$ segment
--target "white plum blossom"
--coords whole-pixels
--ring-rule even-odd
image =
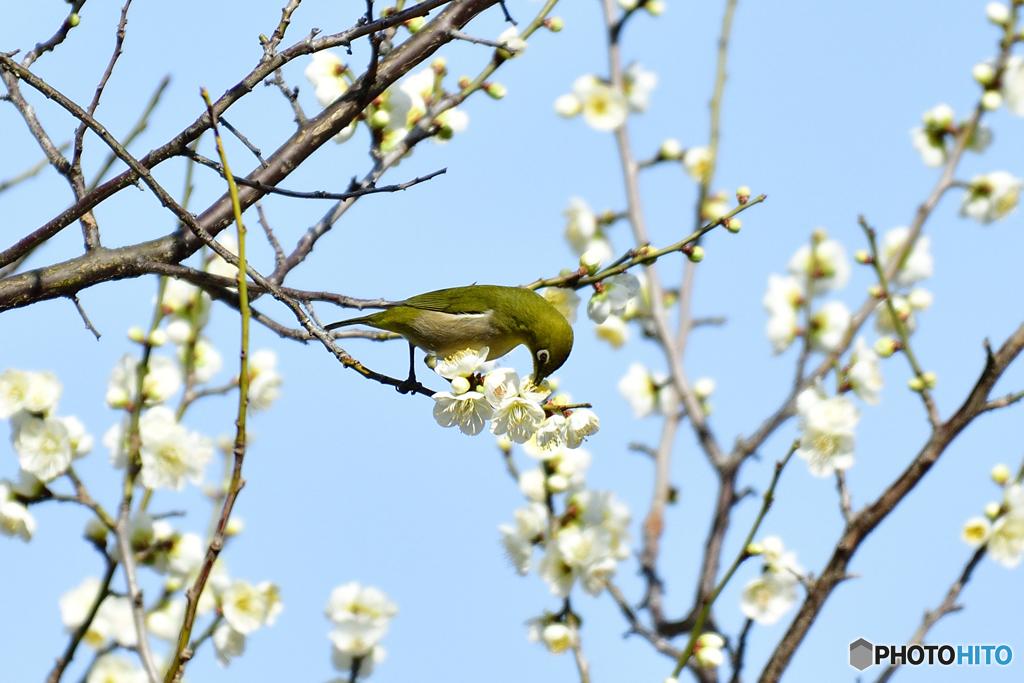
[[[277,356],[271,349],[261,349],[252,354],[249,360],[249,369],[250,381],[248,394],[250,410],[259,411],[267,410],[280,395],[280,387],[284,379],[276,372]]]
[[[204,269],[211,274],[235,280],[238,278],[238,269],[235,265],[228,263],[225,259],[215,252],[211,251]],[[236,236],[232,230],[226,230],[217,235],[216,242],[231,254],[237,257],[239,249]]]
[[[88,454],[92,449],[94,445],[94,439],[92,435],[86,432],[85,427],[77,417],[73,416],[67,416],[58,418],[63,422],[67,432],[69,445],[71,446],[73,459],[78,459]]]
[[[624,88],[630,112],[643,113],[649,108],[650,94],[657,85],[657,74],[644,70],[639,63],[633,62],[623,71]]]
[[[961,216],[972,218],[982,224],[988,224],[994,221],[1003,219],[1017,208],[1021,191],[1024,186],[1024,181],[1004,171],[996,171],[988,174],[975,176],[971,181],[962,203],[960,211]]]
[[[96,659],[89,671],[88,675],[85,679],[85,683],[145,683],[149,680],[147,674],[132,661],[124,657],[111,654],[104,654]]]
[[[809,335],[810,345],[813,350],[829,353],[838,347],[851,323],[852,314],[844,303],[840,301],[829,301],[811,315],[811,327]]]
[[[538,502],[531,502],[525,508],[517,509],[514,513],[515,525],[499,525],[499,530],[502,534],[502,541],[507,557],[514,566],[519,574],[526,575],[532,566],[533,550],[534,545],[541,539],[548,525],[548,512],[546,506]]]
[[[14,415],[11,421],[12,432],[11,437],[13,447],[19,458],[19,466],[43,482],[48,482],[65,472],[70,465],[74,454],[65,422],[59,417],[38,417],[28,412],[23,411]]]
[[[968,519],[963,528],[961,536],[965,543],[973,547],[977,547],[985,543],[988,539],[992,529],[992,525],[990,521],[987,517],[979,516]]]
[[[804,289],[802,283],[793,275],[783,276],[773,274],[769,276],[768,289],[762,301],[764,307],[770,316],[766,328],[766,335],[771,343],[775,354],[780,354],[788,348],[800,332],[798,313],[800,307],[804,302]]]
[[[1007,58],[1004,71],[1001,80],[1001,94],[1008,109],[1017,116],[1024,116],[1024,56],[1018,55],[1012,55]]]
[[[1011,484],[1005,488],[1002,510],[1006,511],[992,523],[987,542],[987,551],[990,558],[1008,568],[1014,568],[1020,563],[1024,552],[1024,486],[1017,484]]]
[[[831,291],[843,288],[849,280],[850,268],[844,248],[837,240],[825,239],[814,245],[813,253],[810,245],[803,245],[791,258],[788,265],[788,272],[794,276],[801,285],[805,285],[810,280],[812,284],[812,292],[816,297]]]
[[[603,291],[595,293],[591,298],[588,304],[588,315],[596,324],[601,324],[611,315],[622,315],[630,303],[639,295],[641,287],[639,279],[634,275],[627,273],[621,273],[607,278],[602,282]]]
[[[537,291],[562,314],[570,324],[576,323],[579,305],[581,300],[578,294],[573,289],[558,287],[546,287]]]
[[[246,636],[235,629],[228,622],[220,624],[213,633],[212,639],[218,664],[223,667],[227,667],[232,659],[244,654],[246,646]]]
[[[152,405],[164,402],[178,391],[184,382],[181,370],[177,363],[170,358],[154,354],[150,356],[146,375],[143,381],[143,397],[145,405]],[[113,369],[107,383],[108,389],[106,399],[109,406],[117,408],[123,407],[135,396],[137,384],[138,359],[130,354],[124,354]]]
[[[566,443],[569,448],[577,448],[587,436],[594,434],[599,430],[600,426],[598,417],[592,410],[586,409],[577,409],[572,411],[567,417],[565,425]]]
[[[561,96],[556,102],[556,111],[566,118],[581,112],[586,123],[597,131],[611,131],[624,124],[629,112],[629,102],[624,94],[596,76],[590,74],[579,77],[573,84],[571,94]]]
[[[744,615],[762,625],[771,625],[776,623],[793,605],[797,599],[796,580],[788,579],[782,574],[769,571],[752,580],[745,585],[741,594],[740,606]]]
[[[10,537],[16,536],[25,542],[30,541],[35,530],[36,523],[34,518],[25,506],[16,499],[12,490],[10,481],[0,479],[0,534]]]
[[[98,631],[107,635],[115,642],[124,647],[135,647],[138,642],[138,636],[134,621],[131,599],[126,596],[120,596],[108,595],[102,602],[94,620],[93,624]]]
[[[547,497],[546,476],[543,470],[539,468],[534,468],[520,473],[518,480],[520,490],[529,500],[537,502],[543,502]]]
[[[221,369],[223,362],[221,354],[204,335],[197,339],[193,349],[193,370],[196,382],[207,383]],[[178,360],[184,365],[186,358],[186,347],[182,346],[178,350]]]
[[[811,474],[817,477],[827,477],[837,470],[845,470],[854,464],[855,427],[859,419],[859,413],[855,406],[844,396],[827,397],[820,385],[803,390],[797,398],[797,412],[800,418],[801,437],[796,454],[807,461]]]
[[[244,635],[250,634],[265,624],[270,626],[282,608],[278,587],[270,582],[263,582],[255,586],[243,579],[236,579],[221,593],[221,607],[225,620],[235,630]]]
[[[157,608],[148,612],[146,616],[146,626],[150,634],[168,642],[175,642],[177,638],[184,620],[186,605],[184,599],[177,598],[167,600]]]
[[[534,402],[520,396],[512,396],[503,401],[495,411],[492,419],[491,430],[495,435],[507,434],[514,443],[524,443],[532,437],[545,419],[544,410]]]
[[[485,346],[480,349],[465,349],[443,359],[439,359],[434,368],[435,372],[445,378],[451,380],[457,377],[468,377],[477,372],[486,361],[490,348]]]
[[[613,315],[609,315],[605,321],[595,327],[595,332],[598,338],[606,341],[615,349],[621,348],[629,339],[629,329],[625,321],[621,316]]]
[[[166,488],[181,491],[184,487],[186,479],[195,484],[201,483],[206,465],[213,455],[213,445],[210,439],[195,432],[190,432],[180,424],[169,425],[165,422],[173,419],[173,415],[168,417],[165,413],[163,417],[165,424],[161,426],[161,437],[151,438],[142,437],[140,456],[142,464],[141,479],[144,486],[151,489]],[[150,410],[150,414],[159,409],[169,410],[161,406]]]
[[[903,325],[904,330],[908,336],[915,332],[917,327],[917,318],[914,312],[927,310],[933,302],[933,296],[929,291],[922,288],[917,288],[904,295],[892,295],[891,300],[897,317]],[[896,328],[892,314],[887,303],[883,300],[876,305],[875,316],[875,326],[880,335],[896,334]]]
[[[609,533],[609,548],[612,556],[619,560],[628,559],[630,552],[629,543],[631,539],[628,529],[632,519],[629,508],[622,501],[618,500],[612,491],[600,491],[584,489],[571,496],[571,503],[576,507],[579,518],[585,526],[602,528]]]
[[[709,147],[700,146],[687,149],[682,159],[682,163],[688,175],[696,182],[700,183],[704,182],[707,177],[713,158],[712,153]]]
[[[314,87],[316,97],[321,107],[327,107],[344,94],[348,89],[348,84],[344,77],[347,67],[335,53],[328,51],[321,51],[313,54],[310,62],[304,71],[304,75]]]
[[[474,435],[479,433],[483,430],[486,423],[494,414],[494,407],[481,392],[474,391],[468,391],[458,395],[448,392],[439,392],[432,395],[434,402],[433,415],[436,421],[443,427],[449,427],[458,426],[463,433],[469,435]]]
[[[922,114],[923,127],[916,127],[910,130],[913,145],[921,155],[924,164],[932,168],[936,168],[946,163],[948,152],[945,139],[952,133],[954,121],[954,113],[951,107],[945,104],[941,104]]]
[[[599,236],[598,218],[583,199],[578,197],[572,197],[569,201],[569,207],[562,212],[566,219],[565,237],[572,249],[577,255],[581,255],[588,249],[591,242],[594,238]]]
[[[384,593],[373,587],[364,587],[354,582],[337,587],[332,591],[325,613],[336,627],[328,634],[332,644],[332,662],[336,669],[348,673],[356,659],[360,660],[358,677],[367,677],[376,665],[383,661],[386,651],[378,644],[387,631],[389,622],[397,613],[397,608]]]
[[[548,583],[552,594],[563,599],[568,596],[577,578],[587,593],[596,596],[601,592],[616,572],[617,564],[611,550],[611,535],[607,530],[597,527],[582,529],[571,525],[560,530],[554,542],[548,544],[545,555],[538,568],[541,575]]]
[[[652,414],[666,414],[676,402],[676,394],[674,389],[663,374],[649,372],[640,362],[635,362],[628,368],[627,373],[617,384],[620,393],[629,403],[636,419],[642,419]]]
[[[934,261],[930,251],[930,237],[926,235],[919,235],[909,252],[904,258],[898,271],[892,282],[899,287],[909,287],[918,282],[931,276],[934,268]],[[882,239],[879,250],[879,262],[883,270],[888,268],[891,261],[898,251],[903,248],[909,236],[909,228],[902,226],[888,231]]]
[[[853,390],[860,399],[871,405],[877,405],[881,400],[879,394],[884,385],[884,379],[882,375],[879,357],[873,348],[869,347],[863,337],[858,337],[851,355],[851,365],[847,375],[848,379]]]

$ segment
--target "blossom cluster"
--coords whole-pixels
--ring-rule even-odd
[[[973,547],[984,546],[990,558],[1008,568],[1016,567],[1024,556],[1024,487],[1018,482],[1011,480],[1009,470],[1004,464],[993,469],[992,479],[1003,486],[1003,502],[991,502],[985,508],[984,516],[973,517],[965,523],[962,533],[963,540]]]
[[[364,121],[382,152],[388,152],[400,143],[430,112],[430,107],[443,97],[442,80],[447,71],[444,58],[437,58],[431,67],[411,75],[393,84],[369,104],[363,112],[334,137],[336,142],[343,143],[354,135],[360,121]],[[353,76],[350,70],[334,52],[322,51],[314,54],[305,71],[305,76],[314,87],[316,97],[320,105],[325,108],[344,95],[352,84]],[[433,119],[433,141],[440,144],[450,140],[455,133],[464,131],[468,125],[468,114],[454,107],[437,114]]]
[[[592,410],[584,409],[566,410],[551,402],[544,403],[552,393],[546,380],[539,386],[534,385],[532,375],[522,379],[512,368],[494,368],[483,373],[489,348],[484,347],[478,350],[466,349],[436,363],[435,371],[451,382],[451,391],[434,393],[434,419],[443,427],[457,427],[467,435],[479,434],[490,420],[490,431],[496,435],[506,435],[511,441],[522,444],[534,438],[542,447],[564,445],[570,448],[577,448],[586,437],[598,431],[600,422]]]
[[[397,614],[397,607],[378,589],[353,582],[335,588],[330,595],[325,614],[335,627],[329,634],[332,645],[332,661],[334,668],[346,675],[335,679],[332,683],[367,677],[385,657],[385,650],[379,643],[387,632],[390,620]]]
[[[9,369],[0,374],[0,418],[9,420],[11,428],[11,442],[18,459],[20,469],[17,483],[7,479],[0,480],[0,532],[7,536],[16,536],[26,542],[30,540],[36,528],[36,522],[26,506],[27,502],[39,496],[44,485],[68,471],[73,461],[88,454],[93,446],[93,438],[75,416],[57,416],[57,407],[63,388],[54,373]]]
[[[657,84],[657,75],[644,69],[639,63],[633,63],[623,71],[623,89],[617,88],[605,80],[591,74],[584,75],[576,79],[572,86],[572,91],[557,98],[554,104],[556,113],[565,118],[571,118],[580,115],[591,128],[600,131],[612,131],[622,126],[630,113],[643,113],[649,108],[650,95]]]
[[[768,536],[759,543],[754,543],[746,550],[753,555],[760,555],[764,561],[761,575],[747,583],[741,592],[740,605],[742,613],[748,618],[762,625],[773,625],[794,605],[797,598],[797,587],[804,576],[804,569],[797,563],[795,553],[785,551],[782,540],[775,536]]]

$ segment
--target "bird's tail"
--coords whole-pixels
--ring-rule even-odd
[[[325,330],[330,331],[335,329],[352,325],[363,324],[367,324],[372,316],[371,314],[366,316],[363,316],[327,324],[324,328]]]

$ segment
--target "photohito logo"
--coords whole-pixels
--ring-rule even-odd
[[[873,665],[929,665],[986,666],[995,665],[1004,666],[1010,664],[1013,655],[1011,647],[1005,644],[997,645],[874,645],[862,637],[850,643],[849,650],[849,664],[859,671],[863,671]]]

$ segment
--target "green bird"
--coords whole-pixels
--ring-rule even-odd
[[[445,358],[461,350],[488,347],[488,360],[504,356],[517,346],[525,345],[530,351],[533,362],[535,383],[539,383],[563,365],[572,350],[573,332],[570,323],[546,298],[526,288],[489,285],[473,285],[424,293],[399,302],[393,307],[368,315],[328,324],[326,330],[360,324],[399,334],[410,343],[410,376],[398,390],[406,393],[416,384],[414,366],[414,348],[419,348],[439,358]]]

